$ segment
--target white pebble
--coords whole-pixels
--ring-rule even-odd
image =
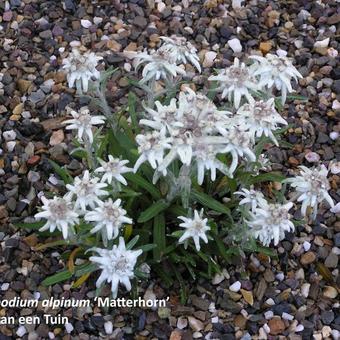
[[[103,18],[99,17],[98,17],[94,17],[93,20],[94,24],[99,25],[101,22],[102,24]]]
[[[108,335],[111,335],[113,331],[113,325],[111,321],[106,321],[104,324],[105,333]]]
[[[274,300],[271,298],[270,298],[266,300],[265,303],[270,306],[274,306],[275,304]]]
[[[289,320],[290,321],[294,319],[294,316],[288,313],[284,312],[282,314],[282,318],[286,320]]]
[[[268,335],[270,333],[270,329],[267,323],[263,325],[263,328]]]
[[[329,134],[331,135],[329,135],[332,140],[336,140],[339,136],[339,132],[334,131]]]
[[[232,0],[232,8],[234,9],[238,9],[242,7],[242,4],[243,0]]]
[[[26,328],[24,326],[20,326],[17,330],[16,333],[19,337],[23,337],[26,333]]]
[[[304,283],[301,287],[301,295],[306,298],[308,297],[311,284],[307,283]]]
[[[305,155],[305,159],[309,162],[311,163],[318,162],[320,160],[320,156],[317,153],[313,152],[307,152]]]
[[[297,325],[296,329],[295,327],[295,332],[300,332],[304,330],[304,326],[302,324],[298,324],[300,325]]]
[[[82,27],[87,28],[91,27],[92,25],[91,21],[84,19],[82,19],[81,22]]]
[[[336,247],[333,247],[331,252],[335,254],[336,255],[340,255],[340,248]]]
[[[166,6],[163,2],[159,2],[157,5],[157,9],[159,13],[160,11],[160,13],[164,11],[166,8]]]
[[[10,141],[6,143],[7,150],[8,152],[12,152],[14,149],[16,145],[16,141]]]
[[[280,57],[286,57],[287,55],[287,51],[286,51],[282,49],[278,49],[276,52],[276,54]]]
[[[335,99],[332,104],[332,109],[335,110],[340,110],[340,102],[336,99]]]
[[[38,300],[40,298],[41,294],[41,293],[37,291],[33,293],[34,298]]]
[[[331,173],[334,174],[339,174],[340,172],[340,161],[336,162],[332,162],[330,166]]]
[[[73,325],[70,323],[66,323],[65,326],[66,332],[70,334],[74,329]]]
[[[218,323],[219,321],[219,320],[218,316],[214,316],[216,317],[211,318],[211,323]]]
[[[230,290],[234,292],[238,292],[240,290],[241,286],[241,285],[240,281],[237,281],[233,283],[229,288]]]
[[[331,332],[332,336],[334,340],[339,340],[340,338],[340,331],[339,331],[335,329],[334,328]]]
[[[8,290],[9,286],[9,283],[3,283],[1,286],[1,290],[4,291]]]
[[[280,281],[283,281],[284,279],[284,273],[282,272],[280,272],[276,274],[276,279]]]
[[[311,243],[307,241],[304,241],[303,243],[303,247],[306,252],[310,250],[311,247]]]
[[[270,311],[268,311],[264,313],[265,319],[270,320],[274,315],[274,313],[273,312],[269,310]]]
[[[228,43],[229,47],[236,53],[238,53],[242,51],[242,46],[239,39],[238,38],[234,38],[228,41]]]
[[[49,339],[55,339],[55,336],[53,332],[50,332],[48,333]]]
[[[314,48],[323,48],[328,47],[328,46],[330,39],[331,38],[327,38],[325,39],[320,41],[316,41],[314,44]]]
[[[16,136],[16,132],[13,130],[7,130],[9,131],[4,131],[3,134],[3,136],[6,141],[10,141],[15,140]]]
[[[28,111],[23,111],[21,115],[22,117],[27,119],[31,118],[31,113]]]
[[[209,52],[206,52],[203,63],[203,67],[211,67],[214,63],[214,61],[217,55],[217,53],[212,51],[207,51]]]

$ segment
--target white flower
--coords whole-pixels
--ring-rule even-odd
[[[248,102],[252,102],[254,99],[252,95],[251,96],[251,91],[255,91],[259,89],[247,67],[244,63],[240,63],[239,59],[235,57],[233,65],[223,70],[216,76],[210,76],[207,80],[214,81],[218,81],[219,85],[219,90],[222,90],[222,98],[228,96],[228,100],[233,103],[235,108],[239,107],[242,97],[245,97]]]
[[[88,92],[88,83],[91,78],[100,79],[100,72],[96,68],[98,61],[102,59],[102,57],[98,56],[94,53],[88,51],[82,54],[78,49],[74,48],[67,58],[63,59],[63,68],[67,73],[67,79],[69,87],[72,88],[76,83],[76,87],[79,92]]]
[[[251,228],[251,232],[255,238],[259,239],[261,243],[265,246],[269,246],[272,240],[274,241],[274,245],[276,246],[280,240],[284,239],[286,231],[294,231],[295,228],[293,223],[289,220],[290,216],[289,211],[293,205],[292,201],[283,205],[277,204],[269,204],[266,202],[265,204],[261,203],[259,207],[257,207],[252,215],[252,220],[247,222],[248,226]]]
[[[239,157],[243,158],[244,157],[250,161],[255,162],[257,158],[252,150],[252,143],[251,138],[248,132],[242,130],[237,127],[231,127],[228,129],[219,129],[221,133],[226,139],[227,146],[223,150],[224,153],[230,153],[232,157],[232,162],[229,168],[229,171],[232,175],[237,168]]]
[[[89,261],[96,263],[102,271],[96,282],[98,288],[106,281],[111,284],[111,288],[113,299],[117,297],[119,283],[122,283],[129,292],[131,289],[131,285],[130,281],[134,276],[134,268],[136,264],[138,256],[142,255],[142,250],[127,250],[125,245],[124,238],[120,236],[119,241],[119,245],[114,245],[112,250],[97,248],[92,249],[97,252],[100,256],[91,256]]]
[[[293,65],[289,58],[280,53],[280,55],[275,55],[268,53],[266,57],[256,56],[250,56],[250,58],[257,61],[257,63],[254,63],[251,68],[254,76],[260,76],[260,87],[266,86],[269,89],[275,86],[277,90],[281,91],[282,98],[282,104],[284,104],[286,100],[287,94],[294,91],[291,85],[291,81],[292,77],[296,82],[298,78],[302,78],[302,76]]]
[[[266,201],[262,192],[255,190],[251,186],[250,190],[243,188],[239,191],[234,192],[235,195],[243,196],[243,197],[239,203],[239,205],[245,205],[249,208],[250,208],[252,212],[255,212],[256,208],[260,205],[264,206],[266,203]]]
[[[138,151],[140,155],[135,164],[134,169],[135,173],[143,162],[148,161],[154,170],[162,163],[164,155],[165,150],[171,148],[170,142],[170,138],[166,138],[164,129],[163,129],[159,131],[156,130],[152,132],[148,132],[144,134],[140,134],[136,136],[136,141],[138,144]],[[165,176],[166,172],[165,170],[164,174]]]
[[[136,140],[139,145],[143,145],[150,146],[149,140],[158,141],[152,136],[156,133],[162,135],[162,139],[166,142],[166,146],[161,148],[157,158],[152,153],[153,159],[149,160],[143,151],[149,149],[144,147],[140,150],[141,156],[136,167],[138,167],[139,163],[148,159],[152,167],[164,175],[166,175],[168,166],[178,157],[184,165],[188,166],[196,162],[197,164],[198,181],[200,185],[204,177],[204,169],[211,170],[211,177],[214,181],[216,177],[216,168],[225,174],[229,174],[228,167],[216,158],[217,154],[222,153],[227,145],[227,141],[219,131],[219,128],[223,128],[231,124],[230,112],[222,111],[217,110],[216,106],[205,96],[195,92],[187,86],[184,90],[180,92],[178,101],[174,98],[167,107],[156,101],[156,109],[146,108],[148,116],[139,123],[155,130],[151,133],[147,133],[137,136]]]
[[[137,70],[141,64],[146,64],[143,69],[142,73],[142,77],[141,84],[151,81],[165,80],[170,81],[174,79],[178,74],[183,76],[187,74],[184,69],[176,65],[176,61],[172,55],[169,52],[157,50],[151,54],[144,52],[138,53],[133,57],[137,59],[136,66]]]
[[[197,251],[200,251],[200,238],[206,243],[208,243],[208,239],[205,233],[211,229],[207,224],[208,218],[202,219],[203,212],[203,208],[200,213],[196,209],[194,212],[194,218],[189,218],[182,216],[177,217],[184,222],[178,225],[186,229],[183,235],[179,238],[179,243],[183,243],[187,238],[193,238],[195,245]]]
[[[193,65],[194,65],[199,72],[201,72],[201,66],[200,68],[199,58],[197,54],[197,49],[189,42],[183,37],[178,37],[172,34],[171,38],[162,36],[161,39],[165,42],[159,49],[160,51],[164,51],[169,53],[176,62],[180,64],[185,64],[189,61]]]
[[[205,169],[210,170],[211,176],[211,180],[214,181],[216,180],[216,168],[224,174],[231,176],[231,175],[227,166],[216,158],[217,154],[222,153],[222,149],[219,149],[214,146],[207,144],[197,144],[193,153],[194,158],[195,157],[197,165],[197,181],[199,185],[203,185],[202,184],[204,180],[204,175]]]
[[[38,219],[42,218],[47,219],[46,224],[39,230],[41,231],[50,230],[50,232],[54,232],[56,228],[61,231],[64,239],[67,239],[69,234],[69,228],[78,223],[79,222],[78,214],[74,211],[71,203],[67,198],[55,197],[52,199],[48,199],[42,195],[41,199],[43,203],[42,211],[34,215]]]
[[[105,116],[94,116],[90,115],[88,107],[83,107],[77,112],[73,110],[70,110],[70,113],[74,119],[70,119],[63,122],[65,124],[70,124],[66,126],[66,130],[74,130],[72,129],[78,130],[78,138],[82,141],[85,135],[88,139],[91,144],[93,141],[93,136],[92,127],[100,124],[104,124]]]
[[[125,166],[130,161],[126,160],[121,160],[117,158],[115,158],[111,155],[108,155],[109,162],[106,162],[102,160],[99,160],[101,167],[99,167],[94,171],[97,173],[104,173],[101,180],[102,182],[106,182],[110,185],[114,179],[124,185],[128,185],[125,179],[122,175],[125,173],[131,172],[133,169],[129,168]]]
[[[100,197],[108,194],[105,190],[101,190],[107,185],[104,183],[98,183],[99,179],[95,177],[91,178],[88,169],[84,173],[82,178],[76,177],[75,176],[73,185],[67,183],[66,187],[69,191],[65,196],[70,199],[76,195],[75,208],[81,208],[84,212],[89,205],[92,209],[97,205],[101,203]]]
[[[277,124],[288,125],[287,121],[282,118],[275,108],[274,98],[267,101],[262,101],[262,100],[244,104],[244,105],[237,110],[237,115],[241,117],[244,128],[249,131],[254,142],[256,137],[260,137],[263,135],[270,138],[278,147],[278,142],[273,133],[278,128]]]
[[[310,169],[304,166],[300,166],[300,175],[286,180],[291,186],[295,188],[297,196],[298,196],[297,201],[302,203],[301,208],[301,212],[303,216],[307,216],[307,208],[309,207],[313,209],[313,218],[316,218],[318,208],[318,204],[326,200],[333,209],[334,203],[331,197],[328,193],[330,186],[329,182],[327,178],[328,172],[327,168],[322,164],[320,168],[316,168]]]
[[[117,199],[114,203],[110,197],[107,201],[103,202],[99,202],[99,206],[92,211],[86,213],[85,218],[86,221],[94,222],[96,225],[91,231],[91,233],[95,233],[100,230],[102,230],[102,232],[106,231],[105,238],[107,237],[108,240],[114,239],[118,236],[120,228],[125,224],[132,224],[132,219],[126,216],[126,212],[121,206],[121,200]]]

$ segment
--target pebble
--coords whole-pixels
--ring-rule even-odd
[[[22,337],[27,333],[25,332],[27,332],[25,327],[23,326],[19,326],[16,332],[17,336]]]
[[[242,51],[242,46],[239,39],[238,38],[234,38],[229,40],[228,39],[228,44],[230,48],[235,52],[233,53],[238,53]]]
[[[308,297],[311,284],[309,283],[303,283],[301,287],[301,292],[302,296],[306,298]]]
[[[337,288],[335,288],[331,286],[326,286],[323,291],[323,296],[327,298],[334,299],[337,297],[338,293],[336,289]]]
[[[215,59],[217,55],[217,53],[213,51],[209,51],[205,53],[203,64],[203,67],[209,67],[213,66]]]
[[[12,141],[16,139],[16,132],[13,130],[7,130],[9,131],[4,131],[2,135],[3,135],[4,139],[7,141]]]
[[[270,320],[269,319],[268,325],[270,329],[270,334],[273,335],[277,335],[282,334],[282,333],[285,329],[285,325],[283,321],[279,318],[276,317]]]
[[[313,163],[318,162],[320,161],[320,157],[317,153],[313,152],[309,152],[305,154],[305,158],[309,163]]]
[[[303,243],[303,247],[306,252],[310,250],[311,247],[311,243],[307,241],[304,241]]]
[[[91,21],[84,19],[82,19],[81,22],[81,26],[85,28],[90,28],[92,25]]]
[[[307,252],[303,254],[302,255],[300,259],[301,264],[306,265],[313,263],[316,259],[316,257],[315,253],[314,253],[310,251],[308,252]]]
[[[229,290],[233,292],[239,292],[241,288],[241,282],[239,281],[234,282],[232,285],[229,286]]]
[[[189,316],[188,319],[189,324],[191,328],[192,329],[196,332],[197,331],[199,331],[203,329],[204,328],[204,324],[199,320],[191,316]]]
[[[330,311],[322,311],[321,314],[321,318],[322,320],[325,325],[330,325],[333,321],[335,317],[335,315],[333,311],[329,310]]]
[[[70,334],[74,329],[73,325],[71,323],[67,323],[66,322],[65,327],[66,332]]]
[[[113,332],[113,325],[111,321],[106,321],[104,324],[105,333],[108,335],[111,335]]]

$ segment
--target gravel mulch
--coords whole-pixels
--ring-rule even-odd
[[[298,93],[309,98],[308,102],[289,101],[283,113],[292,125],[285,138],[294,148],[272,148],[267,151],[275,169],[293,173],[298,165],[322,162],[340,161],[339,124],[340,97],[339,38],[340,11],[337,1],[246,1],[246,6],[239,10],[232,10],[231,1],[208,0],[204,1],[105,0],[77,1],[8,0],[0,2],[0,126],[1,130],[0,169],[0,299],[48,297],[63,298],[93,298],[95,286],[91,280],[77,290],[71,290],[69,283],[46,288],[41,285],[42,279],[66,266],[57,251],[36,252],[32,249],[40,242],[35,234],[19,232],[12,223],[30,219],[39,203],[38,193],[44,191],[58,192],[61,187],[49,164],[48,158],[66,166],[75,175],[81,172],[83,165],[69,155],[71,135],[65,132],[61,124],[67,105],[84,105],[86,99],[76,100],[74,91],[67,88],[64,74],[60,72],[61,59],[76,41],[102,54],[107,66],[120,67],[108,85],[108,100],[116,110],[126,104],[129,87],[127,79],[131,66],[121,55],[121,51],[156,46],[162,36],[183,35],[197,46],[204,68],[197,81],[203,83],[211,68],[230,65],[234,57],[243,57],[256,51],[274,52],[279,48],[286,50],[305,79],[299,81]],[[301,339],[340,339],[339,267],[340,239],[340,218],[324,208],[315,222],[301,226],[275,249],[277,258],[254,254],[233,263],[211,282],[201,280],[191,288],[189,301],[184,307],[179,303],[178,286],[168,290],[157,280],[149,287],[142,287],[141,294],[154,294],[158,298],[170,297],[167,307],[157,309],[114,309],[109,312],[97,307],[44,311],[40,308],[0,308],[0,316],[25,316],[52,313],[70,317],[67,326],[37,325],[0,325],[0,339],[95,339],[103,337],[114,339]],[[340,201],[339,174],[331,174],[332,199]],[[241,42],[243,52],[234,52],[229,41],[235,38]]]

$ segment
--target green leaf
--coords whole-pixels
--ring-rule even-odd
[[[86,263],[75,267],[75,276],[78,277],[79,277],[87,273],[91,273],[99,269],[97,267],[94,263]]]
[[[132,182],[150,193],[154,199],[160,199],[161,197],[161,195],[157,188],[152,184],[150,183],[141,176],[137,174],[129,173],[124,174],[124,176],[128,181]]]
[[[157,245],[155,244],[146,244],[137,248],[140,249],[144,252],[142,253],[144,253],[149,251],[157,247]]]
[[[160,261],[164,251],[166,247],[166,232],[165,219],[163,214],[159,214],[154,217],[153,233],[153,242],[156,246],[157,247],[153,249],[153,254],[155,262],[156,261]]]
[[[266,173],[258,175],[259,176],[251,177],[249,180],[250,184],[252,184],[269,181],[272,182],[281,182],[287,178],[279,172],[269,172],[271,173]]]
[[[73,182],[73,178],[72,177],[67,170],[67,169],[61,167],[55,162],[51,160],[49,160],[50,163],[54,170],[61,178],[64,182],[65,184],[69,184]]]
[[[229,215],[227,216],[231,216],[230,213],[230,209],[226,207],[226,206],[204,193],[193,190],[192,189],[191,195],[194,199],[204,206],[209,208],[217,212],[223,213]]]
[[[43,279],[42,283],[44,286],[48,286],[61,282],[65,281],[71,278],[72,277],[72,273],[67,270],[60,272],[48,277],[44,280]]]
[[[13,224],[14,226],[18,228],[31,229],[39,229],[44,226],[46,222],[42,221],[38,221],[38,222],[29,223],[19,222]]]
[[[168,208],[169,204],[169,203],[162,199],[153,204],[147,209],[141,213],[139,217],[137,222],[139,223],[143,223],[150,220],[151,219],[167,208]]]
[[[129,241],[126,246],[126,249],[131,250],[138,241],[139,239],[139,235],[137,235]]]

